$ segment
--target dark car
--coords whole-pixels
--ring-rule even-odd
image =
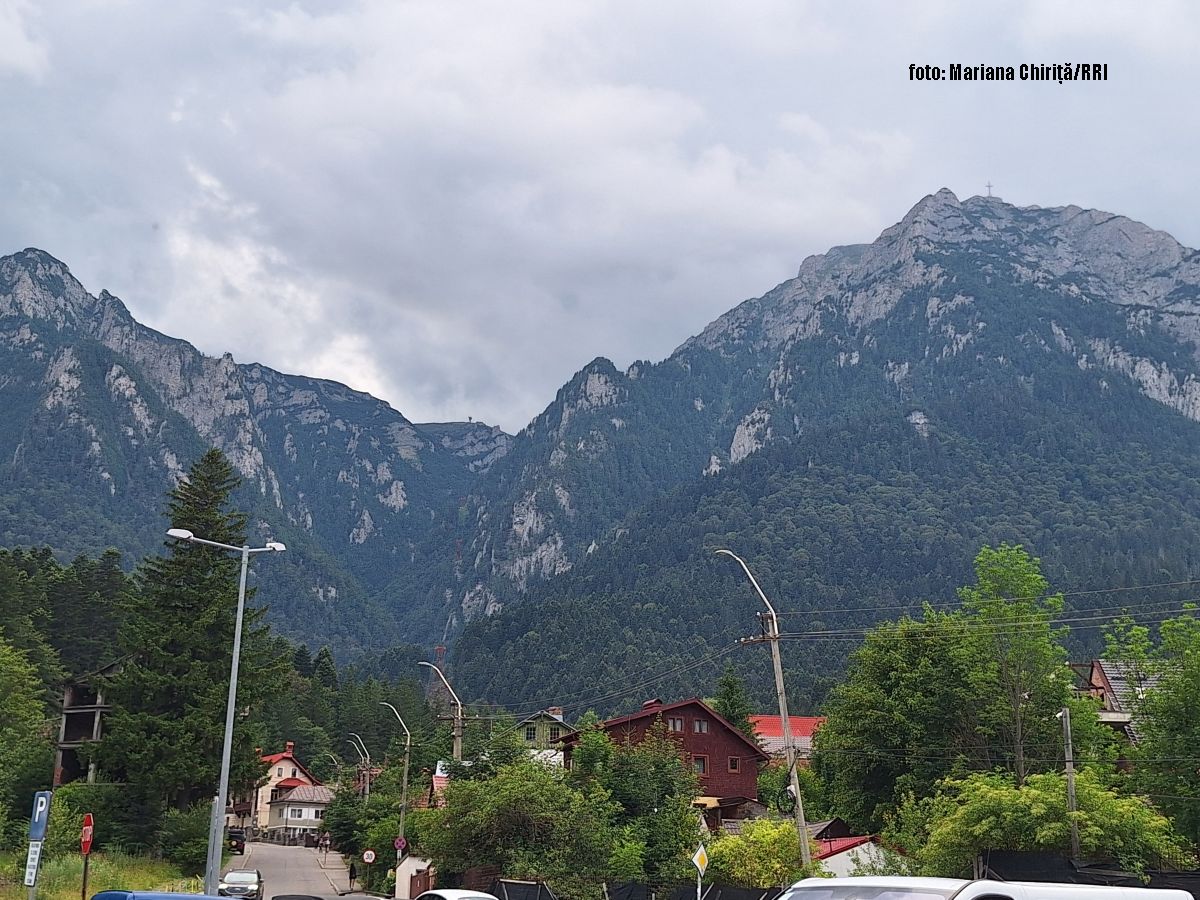
[[[221,876],[218,888],[219,896],[232,897],[247,900],[265,900],[265,889],[261,872],[257,870],[230,870]]]
[[[90,900],[181,900],[181,898],[206,898],[206,900],[218,900],[211,895],[148,891],[109,890],[95,893]]]
[[[245,854],[246,833],[244,829],[240,828],[229,828],[227,832],[227,847],[232,853]]]

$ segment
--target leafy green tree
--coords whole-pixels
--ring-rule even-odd
[[[104,769],[148,798],[156,797],[183,811],[215,794],[221,754],[240,565],[237,555],[201,545],[170,542],[165,556],[148,557],[139,568],[120,645],[128,657],[122,672],[111,680],[108,693],[114,707],[98,755]],[[230,496],[239,481],[226,457],[216,449],[208,451],[170,494],[167,506],[169,521],[207,539],[237,546],[245,542],[246,515],[228,508]],[[237,698],[238,708],[253,711],[273,696],[284,664],[273,651],[261,622],[264,610],[247,606]],[[244,724],[234,730],[231,786],[252,784],[263,769],[255,750],[256,734]]]
[[[1057,773],[1030,774],[1020,785],[1012,774],[976,773],[962,779],[944,779],[935,795],[919,800],[910,797],[884,832],[885,842],[903,849],[918,862],[922,875],[966,876],[977,853],[991,849],[1070,852],[1070,833],[1065,776]],[[1077,821],[1083,857],[1112,859],[1133,872],[1164,864],[1186,866],[1195,862],[1185,840],[1172,830],[1171,823],[1141,798],[1123,796],[1105,786],[1100,773],[1085,769],[1076,776]]]
[[[549,880],[569,896],[599,896],[604,867],[613,852],[615,832],[612,825],[618,809],[603,791],[583,792],[571,786],[562,772],[527,759],[502,767],[490,781],[452,780],[444,793],[444,806],[423,817],[420,828],[420,846],[443,871],[460,872],[478,865],[499,865],[504,876],[533,880]]]
[[[790,884],[802,878],[820,874],[820,863],[816,862],[806,870],[803,864],[799,837],[793,822],[785,820],[759,819],[743,822],[739,835],[719,834],[707,847],[712,875],[716,881],[750,888],[767,888]]]
[[[921,618],[881,624],[869,632],[863,645],[853,656],[845,681],[833,690],[826,707],[828,720],[816,735],[815,771],[827,783],[830,806],[857,828],[876,830],[901,797],[927,795],[938,780],[949,775],[1004,768],[1021,780],[1030,772],[1056,767],[1061,737],[1057,712],[1071,704],[1080,734],[1099,755],[1106,744],[1093,704],[1071,701],[1062,630],[1050,624],[1061,609],[1061,596],[1050,594],[1037,562],[1021,548],[1003,544],[996,548],[985,548],[976,556],[976,584],[962,589],[963,610],[941,613],[927,606]]]
[[[757,737],[750,718],[754,708],[747,692],[743,681],[738,675],[732,663],[727,661],[724,669],[718,680],[716,693],[711,704],[713,708],[752,741],[756,741]]]
[[[34,668],[24,655],[0,637],[0,846],[12,846],[19,838],[20,827],[25,820],[29,791],[46,788],[52,761],[45,727],[44,691]]]
[[[1062,643],[1067,629],[1051,627],[1051,623],[1063,610],[1062,594],[1048,594],[1048,581],[1040,574],[1039,562],[1021,547],[1003,544],[997,548],[983,547],[975,559],[976,585],[958,590],[972,625],[971,637],[980,665],[972,673],[972,686],[980,700],[978,732],[1002,747],[1001,762],[1015,773],[1019,785],[1030,768],[1029,747],[1053,746],[1057,742],[1058,728],[1054,716],[1065,706],[1071,692],[1066,653]]]
[[[1128,752],[1132,765],[1131,780],[1136,789],[1146,792],[1172,819],[1179,830],[1194,841],[1200,841],[1200,808],[1192,798],[1200,795],[1200,768],[1180,758],[1192,755],[1188,750],[1200,742],[1200,707],[1195,699],[1200,696],[1200,620],[1193,609],[1162,623],[1158,646],[1150,646],[1145,628],[1134,626],[1125,630],[1126,652],[1121,658],[1131,660],[1137,671],[1130,677],[1141,680],[1142,690],[1133,690],[1125,700],[1134,704],[1133,714],[1139,740]]]

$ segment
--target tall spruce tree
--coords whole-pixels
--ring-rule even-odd
[[[107,692],[115,706],[97,755],[109,777],[124,781],[149,804],[185,809],[216,794],[222,746],[237,599],[240,558],[235,554],[196,544],[168,542],[166,555],[147,558],[138,570],[119,642],[128,659]],[[240,481],[224,454],[215,449],[208,451],[169,495],[167,510],[170,524],[214,541],[240,547],[246,539],[246,514],[229,508],[230,497]],[[267,700],[281,682],[286,665],[261,622],[265,610],[248,606],[245,618],[236,708],[250,711]],[[234,724],[231,786],[252,783],[261,773],[261,763],[254,749],[257,739],[240,715]]]
[[[712,704],[713,708],[752,741],[757,741],[757,736],[750,719],[753,709],[743,681],[738,675],[732,663],[727,661],[724,669],[717,682],[717,689]]]

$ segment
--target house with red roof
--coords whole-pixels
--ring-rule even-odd
[[[318,786],[322,783],[295,757],[293,741],[287,741],[283,752],[261,756],[262,762],[268,766],[266,777],[252,791],[235,797],[226,815],[226,826],[241,827],[262,833],[268,826],[271,804],[296,788],[303,786]]]
[[[782,758],[787,754],[783,738],[782,719],[779,715],[751,715],[749,718],[761,747],[774,758]],[[794,716],[789,716],[792,738],[800,765],[807,765],[812,753],[813,737],[825,718],[820,716]]]
[[[751,808],[762,809],[757,803],[757,778],[759,770],[770,758],[760,747],[698,697],[665,704],[659,699],[647,700],[637,712],[607,720],[600,725],[615,743],[639,743],[660,718],[669,736],[678,744],[681,755],[696,774],[700,783],[700,796],[696,798],[697,805],[703,808],[711,827],[718,827],[721,820],[751,814]],[[569,767],[572,750],[580,737],[577,733],[564,738],[564,762]]]

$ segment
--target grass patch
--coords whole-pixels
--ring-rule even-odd
[[[115,889],[159,890],[202,893],[202,879],[186,878],[175,865],[162,860],[110,851],[92,854],[89,870],[88,897],[100,891]],[[81,855],[72,855],[43,861],[37,884],[37,900],[80,900],[83,864]],[[25,900],[28,893],[23,881],[26,852],[0,854],[0,900]]]

